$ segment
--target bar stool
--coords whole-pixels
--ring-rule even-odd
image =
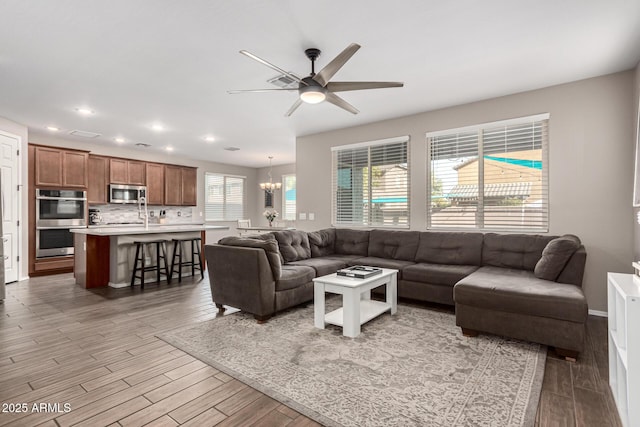
[[[181,282],[182,274],[182,268],[185,266],[191,266],[191,275],[194,276],[196,269],[200,271],[201,277],[204,280],[204,273],[202,265],[202,258],[200,248],[201,237],[193,237],[195,238],[173,239],[173,253],[170,274],[172,278],[176,267],[178,272],[178,281]],[[183,261],[183,243],[191,242],[191,261]],[[197,255],[197,265],[196,267],[196,257]]]
[[[131,287],[133,287],[136,278],[140,279],[141,289],[144,289],[145,279],[145,272],[150,271],[156,271],[156,283],[160,282],[161,274],[164,274],[169,284],[171,281],[171,277],[169,274],[166,256],[166,245],[164,240],[156,240],[152,241],[136,241],[132,242],[136,245],[136,250],[134,266],[131,282]],[[156,264],[148,266],[146,264],[145,248],[149,245],[155,245],[156,249]],[[164,273],[161,273],[161,259],[164,264]]]

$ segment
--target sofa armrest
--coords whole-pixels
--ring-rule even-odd
[[[581,287],[583,279],[587,253],[585,248],[582,244],[579,249],[572,255],[556,281],[560,283],[572,284]]]
[[[205,246],[205,254],[213,302],[235,307],[252,314],[262,316],[267,316],[275,313],[275,284],[269,262],[263,249],[246,247],[211,244]]]

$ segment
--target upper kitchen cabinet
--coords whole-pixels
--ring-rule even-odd
[[[197,168],[185,167],[170,165],[165,165],[165,205],[172,206],[195,206],[197,203]]]
[[[89,204],[104,204],[108,203],[109,165],[109,158],[103,156],[89,155],[88,160],[88,190],[87,195]]]
[[[87,188],[88,176],[88,152],[76,150],[62,149],[54,147],[39,146],[35,146],[35,186],[40,187]]]
[[[115,184],[141,185],[145,185],[145,177],[146,173],[145,162],[116,158],[111,158],[109,167],[110,169],[110,183]]]
[[[165,166],[162,164],[150,163],[146,163],[146,170],[147,204],[150,205],[164,205],[165,189]]]

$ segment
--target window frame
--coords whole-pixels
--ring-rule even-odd
[[[411,168],[410,143],[411,139],[409,135],[403,135],[395,137],[361,142],[331,147],[331,223],[333,227],[341,227],[371,229],[371,228],[388,229],[410,229],[411,217]],[[406,214],[407,220],[406,224],[400,224],[396,225],[388,224],[376,224],[371,221],[372,210],[368,210],[368,220],[360,224],[352,222],[348,223],[337,222],[338,211],[337,190],[337,152],[363,148],[367,148],[367,168],[371,169],[371,149],[387,145],[398,144],[403,142],[406,146],[406,166],[407,170],[406,179]],[[371,204],[371,176],[369,176],[368,191],[369,204]]]
[[[204,206],[203,206],[205,217],[205,222],[233,222],[239,219],[246,219],[247,210],[247,180],[246,176],[228,174],[213,172],[205,172],[204,177]],[[208,177],[210,176],[223,177],[223,214],[223,219],[212,219],[208,218],[207,214],[208,210],[206,206],[210,203],[207,202],[208,190]],[[227,205],[228,203],[226,191],[226,182],[228,178],[241,179],[242,181],[242,213],[240,218],[231,218],[227,217]]]
[[[456,128],[429,132],[425,134],[426,156],[426,231],[456,231],[479,232],[509,232],[532,233],[549,233],[551,213],[550,215],[549,156],[549,127],[550,113],[545,113],[520,117]],[[510,227],[506,226],[494,227],[468,227],[456,226],[446,227],[440,226],[432,227],[433,212],[432,207],[432,182],[431,175],[432,171],[431,146],[430,139],[436,137],[475,132],[478,134],[478,205],[479,216],[484,220],[484,208],[491,205],[484,204],[484,156],[483,131],[490,130],[500,127],[504,127],[546,121],[545,125],[547,131],[546,138],[542,138],[541,145],[542,166],[541,173],[541,178],[543,193],[543,202],[546,207],[544,222],[540,227]]]
[[[282,207],[281,205],[282,211],[282,220],[287,221],[295,221],[297,216],[297,177],[295,173],[288,174],[283,174],[282,177]],[[295,182],[294,183],[294,188],[296,191],[296,200],[294,200],[294,209],[293,218],[286,217],[287,211],[286,206],[287,202],[286,197],[286,179],[289,177],[293,177]]]

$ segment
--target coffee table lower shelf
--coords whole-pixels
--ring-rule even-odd
[[[391,310],[391,305],[384,302],[369,300],[360,300],[360,323],[361,325],[386,312]],[[344,311],[342,307],[324,315],[326,323],[342,327],[344,326]]]

